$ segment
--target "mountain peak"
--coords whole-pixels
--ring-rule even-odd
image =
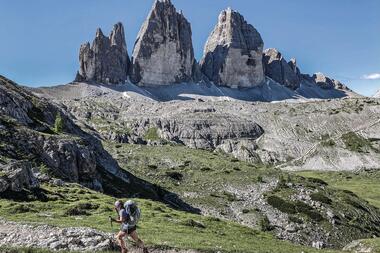
[[[251,87],[256,86],[262,83],[264,78],[262,63],[262,52],[264,43],[258,31],[251,25],[247,23],[242,15],[230,8],[220,13],[217,24],[207,40],[204,50],[204,55],[201,61],[201,66],[202,70],[208,78],[216,84],[235,88],[242,87]]]
[[[184,82],[190,82],[192,79],[194,61],[195,63],[192,41],[192,35],[191,26],[183,14],[178,13],[176,9],[169,0],[160,0],[155,2],[152,9],[140,30],[135,45],[133,52],[133,65],[131,79],[133,82],[143,86],[158,85],[166,85]]]
[[[78,81],[92,81],[100,83],[110,84],[124,83],[127,78],[128,70],[130,62],[128,55],[125,38],[123,25],[120,23],[115,24],[109,37],[104,36],[102,31],[99,27],[96,32],[96,36],[90,49],[90,43],[83,44],[80,49],[79,57],[80,65],[80,69],[75,80]]]

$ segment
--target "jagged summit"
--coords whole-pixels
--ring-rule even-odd
[[[193,74],[193,66],[195,62],[192,41],[192,33],[190,24],[182,13],[178,13],[176,9],[170,0],[156,0],[146,20],[140,30],[134,47],[132,61],[133,65],[131,75],[131,81],[141,86],[164,85],[191,81]]]
[[[105,36],[100,28],[97,29],[95,38],[93,42],[92,46],[88,42],[82,45],[80,49],[79,59],[80,63],[80,69],[77,74],[76,81],[92,81],[100,83],[111,84],[124,83],[127,78],[130,62],[126,46],[124,30],[122,23],[118,23],[114,25],[109,37]]]
[[[348,87],[337,80],[335,80],[319,72],[311,76],[308,74],[303,74],[297,66],[297,62],[295,58],[292,59],[288,62],[284,59],[282,55],[277,49],[273,48],[269,48],[264,51],[263,59],[265,72],[265,75],[269,77],[273,80],[282,85],[292,90],[296,90],[300,88],[303,83],[305,87],[317,87],[323,90],[330,91],[347,91],[352,92]],[[308,93],[307,88],[302,91]]]
[[[235,88],[240,87],[252,87],[261,84],[264,79],[264,74],[262,64],[262,52],[264,43],[258,31],[251,25],[247,23],[242,15],[229,8],[220,13],[217,24],[207,40],[204,50],[204,55],[200,63],[202,71],[208,78],[216,84]]]
[[[277,49],[273,48],[269,48],[264,51],[264,55],[263,59],[265,71],[265,75],[271,78],[275,81],[293,90],[299,88],[301,81],[299,68],[298,70],[295,59],[291,60],[289,63],[283,58],[281,53]]]
[[[228,8],[220,13],[217,24],[211,33],[204,47],[204,54],[199,64],[194,57],[191,25],[182,12],[177,10],[170,0],[156,0],[140,30],[135,43],[131,60],[128,55],[123,25],[117,22],[107,38],[99,27],[96,32],[96,36],[92,44],[88,43],[83,44],[80,49],[80,67],[75,82],[82,82],[108,84],[115,84],[131,82],[142,87],[163,87],[169,94],[174,92],[173,84],[186,84],[180,89],[187,87],[187,93],[192,92],[192,84],[204,83],[209,88],[211,83],[218,87],[235,88],[254,88],[259,94],[254,95],[267,101],[267,97],[276,98],[281,97],[330,98],[356,95],[342,83],[319,73],[313,75],[303,74],[299,68],[296,59],[286,60],[277,49],[270,48],[263,51],[264,43],[260,34],[238,11]],[[276,84],[276,89],[266,89]]]

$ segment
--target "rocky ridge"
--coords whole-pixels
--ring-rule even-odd
[[[292,59],[289,63],[282,57],[281,53],[277,51],[277,49],[271,48],[265,50],[263,59],[264,63],[265,75],[271,78],[275,81],[293,90],[298,89],[301,83],[300,72],[296,64],[296,60]]]
[[[223,87],[251,89],[261,87],[263,94],[267,97],[283,97],[282,93],[288,94],[295,92],[297,96],[308,98],[332,98],[356,95],[341,83],[319,73],[312,76],[301,73],[294,58],[287,62],[276,49],[268,49],[263,52],[264,43],[259,32],[236,11],[229,9],[222,11],[218,18],[218,22],[208,39],[204,48],[204,54],[199,64],[194,57],[191,26],[182,12],[178,12],[170,0],[156,0],[137,37],[130,62],[126,48],[124,30],[121,23],[116,24],[109,37],[105,37],[99,28],[92,46],[88,42],[80,47],[80,69],[75,80],[77,82],[91,82],[101,84],[115,84],[131,82],[141,87],[151,87],[155,88],[172,85],[199,83],[214,84],[219,88]],[[276,89],[266,89],[266,85],[271,82],[283,86],[284,92]],[[251,99],[256,99],[255,94]]]
[[[301,73],[300,69],[298,68],[297,63],[295,57],[288,62],[284,59],[281,53],[277,49],[271,48],[265,50],[263,59],[265,72],[265,75],[280,84],[292,90],[298,90],[301,86],[306,87],[310,87],[317,86],[323,90],[338,90],[343,91],[352,92],[348,87],[337,80],[332,79],[326,76],[322,73],[316,73],[310,77],[310,75]],[[304,92],[300,92],[301,96]]]

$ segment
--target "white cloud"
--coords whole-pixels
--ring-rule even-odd
[[[368,80],[376,80],[380,79],[380,73],[373,73],[371,74],[365,75],[361,78],[363,79]]]

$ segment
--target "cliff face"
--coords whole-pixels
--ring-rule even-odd
[[[76,81],[93,81],[98,83],[113,84],[124,83],[127,79],[130,62],[126,45],[123,25],[120,23],[116,23],[109,37],[104,36],[103,32],[98,28],[95,39],[93,42],[92,46],[88,43],[83,44],[80,49],[79,58],[80,64],[80,68],[77,74]]]
[[[261,84],[265,77],[264,75],[262,61],[263,41],[260,35],[254,27],[246,22],[243,16],[236,12],[228,8],[219,15],[218,23],[209,37],[204,49],[204,55],[200,63],[202,71],[208,78],[216,84],[235,88],[242,87],[252,87]]]
[[[142,27],[138,35],[133,52],[132,60],[133,64],[131,75],[131,80],[136,83],[142,86],[163,85],[185,82],[191,82],[193,74],[193,65],[195,64],[193,48],[191,27],[189,23],[182,13],[178,13],[176,9],[169,0],[163,0],[155,2],[153,7]]]
[[[263,58],[265,71],[265,75],[271,78],[275,81],[289,88],[294,90],[299,88],[301,81],[300,72],[296,65],[296,61],[293,59],[288,63],[282,56],[280,52],[273,48],[264,51],[264,56]]]

